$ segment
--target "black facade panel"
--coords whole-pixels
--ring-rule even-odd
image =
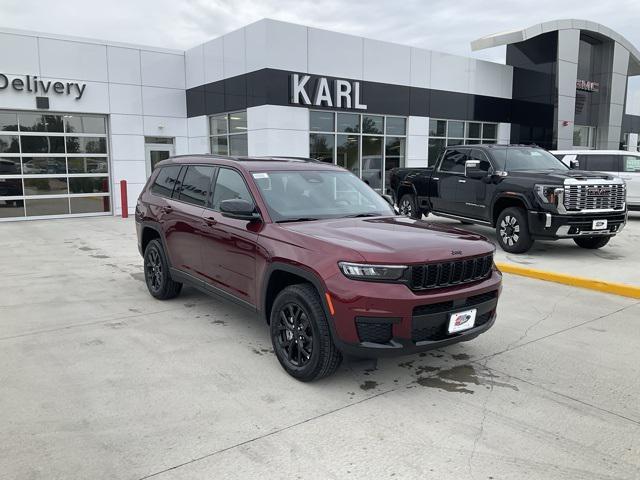
[[[408,115],[411,110],[411,87],[373,82],[361,82],[362,88],[362,96],[361,103],[368,105],[367,112],[394,115]]]
[[[187,112],[191,112],[189,116],[198,116],[205,115],[207,112],[205,97],[205,87],[203,86],[192,88],[187,90],[186,93]]]
[[[470,103],[469,103],[471,95],[462,93],[437,90],[431,90],[431,99],[429,111],[429,116],[435,118],[463,120],[469,119]]]
[[[423,88],[410,88],[410,108],[409,115],[418,116],[429,116],[430,109],[431,95],[431,90]]]
[[[511,112],[511,100],[502,98],[475,95],[471,98],[469,115],[469,119],[481,121],[494,122],[501,122],[510,123],[512,115]]]
[[[230,78],[223,80],[224,96],[224,105],[225,111],[241,110],[247,108],[247,75],[241,75],[239,76]]]

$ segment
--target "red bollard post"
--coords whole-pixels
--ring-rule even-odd
[[[120,182],[121,198],[121,214],[122,218],[128,218],[128,205],[127,188],[127,184],[126,180],[121,180]]]

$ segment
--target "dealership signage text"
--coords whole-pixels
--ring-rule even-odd
[[[349,109],[366,110],[368,105],[361,103],[361,84],[357,81],[341,80],[343,79],[330,80],[325,77],[315,77],[313,81],[311,75],[290,74],[290,102],[293,104],[312,105],[321,107],[342,108]]]
[[[85,83],[55,81],[38,79],[38,77],[29,75],[18,77],[9,78],[7,75],[0,73],[0,90],[4,90],[10,88],[19,92],[30,92],[41,95],[47,95],[49,92],[61,95],[73,95],[76,100],[81,100],[86,87]]]
[[[591,92],[599,92],[599,86],[600,86],[599,82],[582,80],[577,80],[576,83],[576,89],[580,91]]]

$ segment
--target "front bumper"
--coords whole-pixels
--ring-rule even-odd
[[[612,236],[620,233],[626,224],[627,218],[627,212],[588,213],[584,214],[569,214],[563,215],[546,212],[532,211],[528,211],[529,231],[536,238],[556,239],[565,238],[573,238],[581,236]],[[601,230],[592,230],[592,224],[594,220],[607,220],[607,229]]]
[[[455,343],[471,340],[489,329],[495,323],[497,302],[501,291],[501,274],[497,269],[493,269],[489,278],[474,283],[417,293],[413,292],[404,285],[375,283],[350,280],[341,275],[330,278],[326,284],[332,298],[335,311],[331,322],[334,340],[338,348],[347,355],[370,358],[403,355],[431,350]],[[475,327],[461,332],[449,334],[447,328],[450,314],[472,309],[477,310]]]

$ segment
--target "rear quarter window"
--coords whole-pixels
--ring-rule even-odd
[[[583,154],[576,156],[581,169],[590,171],[619,172],[619,164],[620,156],[612,155]]]
[[[171,197],[174,189],[178,181],[178,177],[181,167],[179,166],[172,166],[162,167],[158,173],[151,187],[151,192],[156,195],[166,197]]]

